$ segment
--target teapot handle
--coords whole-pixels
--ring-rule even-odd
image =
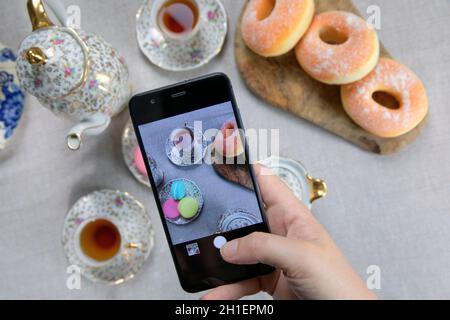
[[[32,25],[32,30],[34,31],[41,28],[54,26],[54,24],[49,18],[47,14],[42,0],[27,0],[27,8]],[[46,5],[48,5],[60,23],[64,26],[66,25],[66,15],[64,7],[61,0],[45,0]]]
[[[63,0],[43,0],[46,6],[48,6],[54,14],[61,26],[67,26],[67,16],[66,11]]]

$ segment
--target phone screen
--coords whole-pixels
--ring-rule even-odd
[[[151,180],[156,200],[182,285],[188,291],[197,291],[256,276],[267,271],[262,265],[248,266],[237,266],[226,263],[220,256],[220,247],[228,241],[248,234],[254,231],[268,231],[254,178],[249,163],[241,128],[240,117],[236,113],[232,93],[229,93],[229,100],[211,104],[194,106],[195,102],[192,98],[175,97],[178,104],[183,99],[189,102],[190,108],[180,108],[178,112],[148,121],[143,121],[135,126],[148,171],[151,175]],[[166,105],[170,103],[168,99],[164,99]],[[195,86],[195,80],[190,86]]]

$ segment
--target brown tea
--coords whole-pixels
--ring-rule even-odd
[[[80,245],[81,249],[86,256],[98,261],[105,261],[111,258],[119,251],[121,239],[120,233],[115,225],[109,221],[104,219],[98,219],[86,224],[80,234]]]
[[[199,14],[197,6],[192,0],[167,0],[162,6],[159,12],[159,20],[164,26],[168,31],[175,33],[188,33],[194,29],[198,21]]]

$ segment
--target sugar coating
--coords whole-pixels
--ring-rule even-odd
[[[248,4],[243,15],[242,24],[242,36],[247,45],[254,51],[258,53],[265,53],[270,52],[290,35],[294,31],[298,28],[299,22],[305,19],[307,13],[306,6],[311,5],[308,0],[276,0],[275,6],[269,16],[262,20],[258,20],[258,14],[262,8],[268,5],[268,0],[251,0]]]
[[[352,13],[341,11],[331,11],[317,15],[314,19],[308,31],[300,42],[296,49],[297,57],[302,67],[313,77],[318,80],[323,82],[334,81],[334,79],[346,77],[352,74],[360,72],[361,68],[366,68],[368,63],[372,60],[374,54],[378,55],[379,51],[378,38],[376,32],[360,17]],[[348,37],[347,41],[342,44],[336,45],[325,43],[320,37],[320,32],[327,27],[334,29]],[[372,70],[367,70],[367,73]]]
[[[411,130],[419,124],[425,116],[428,110],[428,101],[425,89],[422,82],[415,73],[405,66],[391,59],[381,58],[373,71],[363,79],[359,81],[341,88],[341,93],[344,107],[349,115],[355,122],[368,131],[380,136],[387,137],[397,136],[405,133]],[[399,109],[389,109],[377,103],[372,96],[376,91],[381,91],[386,92],[392,95],[399,101],[400,105]]]

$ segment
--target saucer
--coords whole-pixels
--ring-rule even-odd
[[[128,121],[124,129],[122,136],[122,152],[125,164],[128,168],[134,177],[141,183],[149,187],[150,185],[149,178],[145,175],[140,172],[137,168],[134,161],[134,151],[136,147],[139,147],[133,126],[131,121]],[[162,183],[164,178],[164,174],[162,170],[158,168],[153,158],[149,155],[147,155],[152,171],[155,182],[158,186]]]
[[[70,265],[75,265],[79,267],[83,276],[92,281],[113,284],[120,284],[132,278],[140,269],[148,257],[154,245],[154,232],[150,218],[143,205],[127,193],[111,190],[99,190],[91,193],[79,199],[72,207],[66,216],[64,224],[62,242],[66,257]],[[88,265],[78,254],[79,250],[75,241],[78,226],[85,220],[95,218],[101,218],[112,219],[118,223],[122,232],[122,238],[135,243],[140,243],[139,247],[124,249],[102,267]]]
[[[189,166],[196,165],[201,163],[205,155],[208,148],[208,143],[203,136],[203,132],[194,131],[194,126],[185,122],[184,126],[194,132],[194,147],[193,152],[191,152],[189,158],[189,152],[185,155],[175,152],[174,148],[170,139],[170,137],[167,138],[165,144],[165,150],[166,154],[169,159],[174,165],[181,166]]]
[[[232,209],[234,210],[229,210],[221,216],[220,220],[219,220],[217,233],[221,233],[230,231],[252,225],[262,222],[256,216],[247,211],[243,209]]]
[[[280,157],[272,156],[259,162],[262,163],[261,164],[273,170],[275,174],[279,176],[289,187],[297,198],[305,204],[310,210],[313,201],[325,196],[327,192],[326,182],[310,177],[305,167],[299,162],[291,159]]]
[[[179,225],[184,225],[189,223],[195,220],[199,216],[203,206],[204,200],[201,192],[199,188],[196,183],[190,180],[186,179],[174,179],[165,184],[161,189],[159,195],[161,203],[164,204],[168,199],[172,198],[170,191],[172,183],[176,181],[183,181],[186,187],[185,197],[192,197],[196,199],[199,203],[199,207],[197,212],[195,216],[191,219],[186,219],[180,216],[178,219],[174,220],[166,218],[168,222]]]
[[[200,18],[203,24],[197,34],[185,42],[175,41],[163,35],[153,18],[153,8],[154,0],[146,0],[142,6],[138,11],[136,17],[136,25],[137,39],[140,49],[151,62],[163,69],[171,71],[184,71],[194,69],[204,65],[217,55],[221,51],[227,32],[227,18],[225,9],[220,0],[198,0],[201,9]]]

